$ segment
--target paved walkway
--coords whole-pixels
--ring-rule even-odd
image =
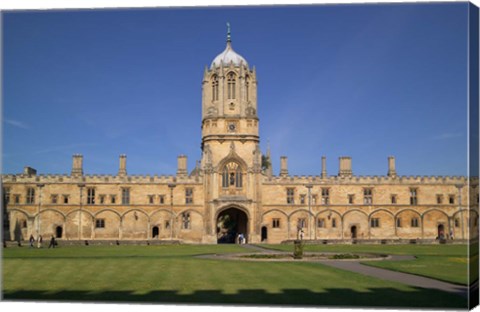
[[[364,265],[359,262],[353,261],[318,261],[325,265],[362,274],[372,276],[380,279],[392,281],[417,287],[440,290],[461,295],[465,297],[467,296],[468,288],[465,286],[448,283],[433,279],[411,274],[398,272]],[[392,258],[391,260],[396,260]]]
[[[393,271],[369,266],[361,264],[359,261],[351,261],[319,260],[318,262],[328,266],[334,267],[340,269],[375,277],[380,279],[392,281],[416,287],[431,289],[435,289],[451,293],[455,293],[467,297],[469,287],[445,282],[434,279],[411,274],[398,272]],[[267,253],[278,252],[273,250],[254,245],[248,245],[242,245],[247,248]],[[393,255],[389,260],[384,260],[382,261],[397,260],[411,260],[416,259],[412,256],[397,256]]]

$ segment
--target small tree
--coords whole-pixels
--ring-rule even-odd
[[[262,171],[264,171],[268,169],[269,167],[270,169],[271,163],[269,157],[265,155],[262,155],[261,159],[261,163]]]

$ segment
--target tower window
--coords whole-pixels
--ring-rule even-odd
[[[185,200],[186,204],[192,204],[193,202],[193,188],[186,188],[185,191]]]
[[[449,204],[455,204],[455,196],[453,195],[449,195]]]
[[[280,228],[280,220],[279,218],[275,218],[273,219],[272,220],[272,227],[275,228]]]
[[[391,196],[391,204],[397,204],[397,195],[393,194]]]
[[[95,189],[93,188],[88,188],[87,191],[87,204],[95,204]]]
[[[349,194],[348,197],[348,203],[350,204],[354,204],[354,196],[353,194]]]
[[[294,188],[287,188],[287,204],[294,204]]]
[[[411,188],[410,191],[410,205],[417,205],[418,201],[417,198],[417,189],[415,188]]]
[[[235,99],[235,91],[236,81],[235,74],[233,73],[229,73],[227,76],[227,91],[228,99]]]
[[[437,200],[437,204],[443,204],[443,195],[439,194],[436,195]]]
[[[322,204],[324,205],[328,205],[329,203],[329,189],[327,188],[322,188]]]
[[[418,227],[419,225],[418,218],[412,218],[411,221],[411,227]]]
[[[304,218],[299,218],[297,221],[297,228],[299,229],[306,228],[307,226],[306,219]]]
[[[300,197],[300,204],[305,204],[305,200],[306,196],[305,194],[301,194]]]
[[[95,227],[98,228],[105,228],[105,219],[96,219],[95,222]]]
[[[28,188],[27,190],[26,203],[28,204],[32,204],[34,203],[35,195],[35,189],[33,188]]]
[[[218,77],[215,75],[212,80],[212,97],[213,101],[218,101],[219,97],[219,84]]]
[[[247,76],[245,80],[246,94],[246,100],[249,101],[249,83],[250,85],[249,80],[250,80],[248,76]]]
[[[237,163],[233,162],[229,162],[225,167],[222,173],[222,186],[223,188],[234,187],[241,188],[242,186],[242,172],[240,167]]]
[[[372,204],[373,202],[372,188],[365,188],[364,191],[364,204],[369,205],[367,204]]]
[[[190,214],[189,212],[185,212],[183,213],[182,214],[182,228],[185,229],[190,229]]]
[[[130,203],[130,189],[128,188],[122,188],[122,204],[125,205]]]
[[[320,228],[325,228],[325,219],[323,218],[319,218],[317,223],[317,227]]]

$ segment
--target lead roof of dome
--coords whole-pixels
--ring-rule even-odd
[[[212,69],[216,67],[218,67],[222,64],[225,66],[229,66],[232,62],[234,66],[239,66],[242,64],[248,66],[248,64],[244,57],[243,57],[234,51],[231,45],[230,27],[228,23],[227,24],[228,28],[227,37],[227,44],[225,50],[221,53],[215,57],[211,64],[210,68]]]

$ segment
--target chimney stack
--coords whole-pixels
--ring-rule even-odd
[[[339,157],[340,168],[339,169],[339,176],[342,177],[350,177],[352,176],[351,157]]]
[[[321,174],[321,178],[323,179],[327,178],[326,161],[326,157],[324,156],[322,156],[322,163],[321,170],[322,168]]]
[[[83,175],[83,156],[80,154],[74,154],[73,157],[73,161],[71,175],[74,176],[79,176]]]
[[[187,156],[183,155],[179,155],[177,159],[177,176],[181,177],[186,177],[187,175]]]
[[[24,169],[24,174],[29,176],[36,175],[37,171],[33,168],[28,166],[25,166]]]
[[[288,170],[287,161],[287,157],[285,156],[281,156],[280,159],[281,164],[280,165],[281,167],[280,172],[280,176],[284,177],[288,176]]]
[[[126,166],[126,156],[125,154],[121,154],[119,158],[119,169],[118,174],[119,176],[123,176],[127,175]]]
[[[388,171],[387,175],[390,177],[396,177],[397,173],[396,174],[395,163],[395,157],[393,156],[389,156],[388,159]]]

